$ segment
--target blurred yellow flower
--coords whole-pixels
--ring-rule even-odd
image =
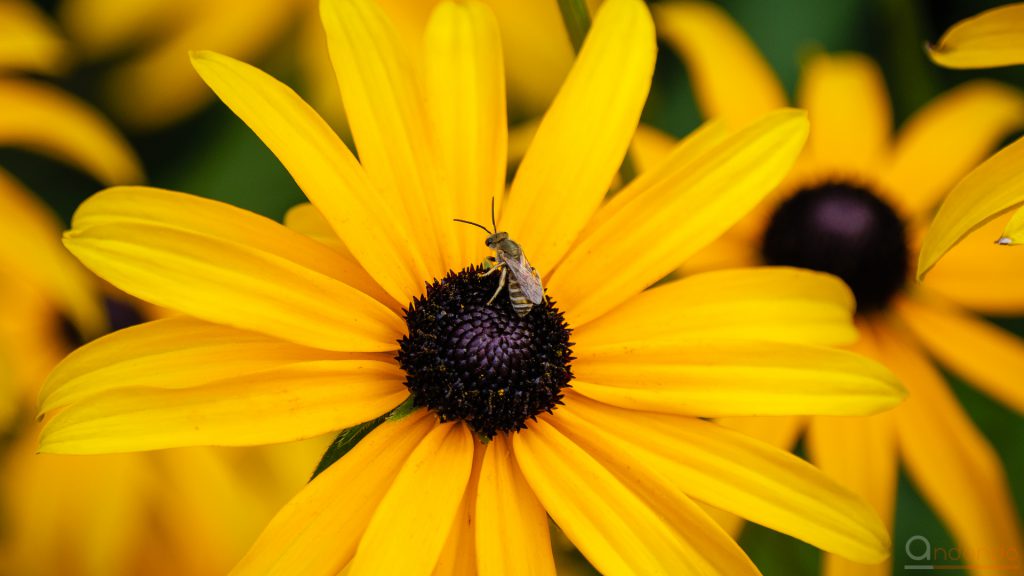
[[[200,75],[276,154],[312,202],[293,209],[284,226],[229,205],[174,192],[126,186],[103,191],[80,206],[64,242],[80,260],[120,289],[186,315],[141,325],[99,339],[75,352],[54,371],[43,392],[42,411],[53,414],[41,438],[42,452],[87,454],[195,445],[252,445],[300,439],[369,422],[411,401],[406,416],[388,418],[299,493],[276,517],[236,570],[240,573],[553,573],[547,514],[598,569],[607,572],[756,574],[742,550],[693,500],[727,509],[857,561],[878,562],[888,555],[888,537],[870,509],[797,458],[700,418],[752,414],[870,414],[895,405],[903,391],[878,364],[818,343],[853,338],[851,294],[832,276],[786,268],[711,273],[645,290],[735,222],[781,180],[802,147],[808,126],[802,111],[778,110],[732,137],[709,125],[682,143],[672,158],[603,202],[639,120],[657,56],[653,24],[641,0],[608,0],[504,197],[507,136],[501,44],[495,16],[479,1],[444,2],[432,13],[420,51],[425,63],[418,77],[381,10],[370,0],[324,0],[322,10],[334,65],[359,155],[358,161],[324,121],[289,88],[250,65],[207,51],[192,57]],[[498,280],[476,266],[488,253],[479,230],[453,222],[456,216],[489,222],[491,198],[500,203],[499,224],[525,249],[552,297],[520,317],[504,293],[488,304]]]
[[[872,60],[857,54],[813,55],[805,62],[796,101],[808,111],[812,127],[807,149],[778,192],[696,259],[687,271],[760,263],[792,265],[835,273],[850,285],[857,299],[860,339],[854,348],[881,361],[897,375],[910,393],[908,401],[891,412],[863,419],[829,417],[744,420],[732,424],[783,446],[792,446],[799,431],[806,429],[811,459],[841,483],[869,500],[892,527],[898,461],[905,465],[911,479],[963,547],[1021,545],[1021,532],[1005,476],[994,450],[969,419],[928,355],[984,392],[1018,411],[1024,411],[1024,388],[1019,385],[1024,369],[1024,342],[967,312],[1018,313],[1024,310],[1023,255],[1000,251],[989,242],[967,241],[937,267],[924,285],[914,285],[909,265],[936,205],[960,177],[978,164],[1005,135],[1024,125],[1024,96],[1013,89],[990,81],[969,82],[940,96],[917,112],[893,139],[889,96],[881,74]],[[700,1],[660,4],[655,13],[660,33],[689,66],[701,111],[736,127],[788,101],[782,86],[753,44],[722,9]],[[889,566],[859,567],[829,556],[827,574],[889,574]],[[662,153],[664,137],[647,139],[639,148],[648,163]]]
[[[176,123],[211,102],[213,97],[195,75],[188,61],[188,50],[211,50],[244,60],[265,59],[278,66],[286,66],[292,57],[311,101],[337,126],[344,123],[315,0],[132,0],[63,0],[59,6],[59,19],[88,62],[117,62],[104,80],[104,96],[116,118],[133,129],[154,130]],[[544,111],[570,67],[573,55],[554,1],[487,0],[496,12],[504,44],[510,48],[505,62],[511,102],[519,113],[529,117]],[[394,22],[399,41],[409,47],[418,45],[429,14],[437,0],[377,0]],[[289,48],[289,37],[299,38]]]
[[[311,447],[271,453],[237,452],[229,454],[208,449],[191,449],[144,455],[118,455],[94,459],[36,455],[40,426],[29,420],[45,375],[82,339],[91,339],[122,323],[115,312],[128,306],[103,297],[104,289],[60,244],[60,221],[15,178],[0,169],[0,228],[5,230],[0,255],[0,470],[0,573],[26,575],[223,574],[238,560],[270,516],[304,480],[303,473],[313,465]],[[66,67],[68,50],[45,17],[30,4],[7,1],[0,3],[0,143],[44,154],[76,167],[106,185],[141,181],[143,171],[129,145],[97,111],[47,83],[15,76],[17,72],[54,73]]]
[[[969,174],[952,190],[944,202],[924,240],[918,264],[918,276],[923,277],[947,252],[967,235],[982,227],[990,235],[993,226],[984,226],[1003,213],[1024,204],[1024,138],[1008,146]],[[984,68],[1024,64],[1024,4],[1010,4],[983,12],[951,27],[935,45],[928,48],[929,55],[938,64],[952,68]],[[988,236],[988,240],[998,239],[998,244],[1024,244],[1024,210],[1020,210],[1007,222],[1000,236]]]

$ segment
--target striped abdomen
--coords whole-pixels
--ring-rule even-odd
[[[509,294],[512,306],[518,316],[522,317],[529,313],[534,305],[524,294],[519,283],[514,276],[510,274],[508,280],[508,286]]]

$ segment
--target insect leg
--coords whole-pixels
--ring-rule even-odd
[[[492,257],[488,257],[496,263],[490,267],[485,272],[481,273],[481,277],[485,277],[490,275],[495,272],[499,269],[504,269],[504,265],[501,263],[497,263],[497,260]]]
[[[493,302],[504,287],[507,279],[507,269],[503,266],[501,266],[501,273],[499,279],[498,287],[486,305],[491,305]]]

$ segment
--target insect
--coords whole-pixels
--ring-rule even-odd
[[[543,303],[544,293],[540,276],[528,261],[520,245],[511,239],[507,232],[497,232],[494,214],[494,202],[492,198],[492,220],[493,232],[482,225],[467,220],[455,219],[455,221],[479,227],[489,234],[485,243],[487,247],[495,251],[495,255],[486,258],[493,266],[482,274],[487,276],[500,271],[498,287],[487,303],[489,305],[494,301],[507,282],[511,303],[518,316],[522,317],[529,313],[534,305]]]

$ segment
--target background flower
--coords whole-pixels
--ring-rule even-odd
[[[897,135],[892,136],[890,101],[880,70],[868,58],[855,54],[807,55],[795,102],[809,111],[813,127],[806,152],[779,192],[702,256],[689,270],[743,265],[755,262],[801,266],[837,273],[849,283],[857,299],[861,338],[856,347],[895,370],[912,394],[908,402],[889,414],[862,420],[825,419],[741,421],[732,424],[784,445],[793,445],[800,427],[808,425],[807,449],[813,461],[867,499],[888,519],[894,516],[897,458],[963,547],[1018,547],[1022,538],[1008,484],[989,445],[958,406],[937,370],[929,366],[925,353],[1015,410],[1024,411],[1024,393],[1015,374],[1024,367],[1024,344],[1001,330],[973,319],[959,306],[997,313],[1020,313],[1024,308],[1018,291],[1006,287],[1017,280],[1023,260],[988,243],[965,242],[922,287],[910,284],[908,254],[914,254],[938,201],[1006,135],[1024,124],[1024,94],[991,82],[975,81],[941,94],[908,119]],[[743,127],[751,117],[786,100],[785,92],[752,44],[720,8],[696,1],[663,4],[657,12],[661,32],[692,70],[697,99],[706,114]],[[826,573],[888,573],[889,567],[857,567],[831,557],[826,563]]]
[[[229,0],[195,1],[147,0],[126,4],[118,0],[63,0],[58,7],[58,18],[83,60],[93,66],[105,65],[111,68],[103,73],[99,91],[118,121],[135,130],[161,130],[190,116],[213,101],[210,93],[195,76],[186,56],[189,50],[208,49],[248,61],[262,60],[276,66],[287,66],[285,54],[293,56],[292,69],[299,71],[303,91],[334,125],[346,126],[321,31],[316,0]],[[508,50],[506,61],[510,99],[517,114],[528,118],[543,112],[571,64],[572,52],[555,3],[491,0]],[[378,0],[394,22],[401,41],[410,48],[418,43],[431,10],[437,0]]]
[[[154,312],[105,285],[80,266],[58,241],[64,223],[16,178],[0,168],[0,229],[5,230],[0,254],[0,471],[0,573],[34,575],[222,574],[236,562],[274,510],[304,481],[320,443],[277,451],[226,451],[191,449],[147,455],[118,455],[96,459],[51,457],[37,454],[40,426],[32,417],[42,382],[54,365],[78,345]],[[26,73],[52,73],[65,69],[70,51],[42,12],[29,4],[5,1],[0,7],[0,144],[48,155],[106,184],[139,182],[143,170],[128,143],[98,111],[48,81],[28,77]]]

